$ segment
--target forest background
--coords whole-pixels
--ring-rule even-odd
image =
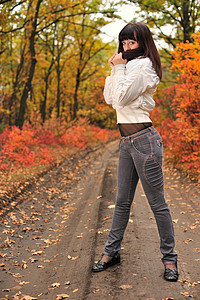
[[[147,23],[151,29],[154,39],[164,42],[159,48],[163,69],[163,78],[155,96],[156,106],[151,115],[154,125],[160,132],[163,139],[166,159],[194,180],[200,181],[200,141],[199,137],[200,123],[200,7],[199,0],[137,0],[118,1],[88,0],[58,0],[2,0],[0,4],[0,168],[1,178],[0,183],[1,191],[0,196],[4,196],[13,188],[26,183],[37,174],[45,170],[50,166],[60,163],[64,158],[82,149],[93,147],[119,136],[116,126],[115,111],[109,106],[105,104],[102,94],[105,78],[111,72],[107,60],[117,48],[116,41],[106,43],[101,36],[106,24],[120,19],[118,12],[119,7],[123,4],[135,5],[136,11],[132,21],[139,21]]]

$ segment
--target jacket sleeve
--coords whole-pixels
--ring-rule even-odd
[[[115,75],[112,81],[111,93],[114,105],[117,109],[117,107],[122,108],[135,100],[140,96],[148,89],[156,87],[159,82],[159,79],[156,73],[151,64],[150,60],[148,59],[138,59],[137,61],[133,61],[129,62],[129,66],[126,67],[125,65],[121,64],[114,66],[114,71]]]
[[[103,95],[105,100],[107,104],[113,104],[112,89],[113,91],[112,86],[112,84],[114,76],[114,70],[112,66],[111,75],[107,77],[106,78],[104,88]]]

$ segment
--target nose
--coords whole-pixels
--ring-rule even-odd
[[[124,51],[130,50],[131,49],[129,43],[125,43],[127,44],[124,44]]]

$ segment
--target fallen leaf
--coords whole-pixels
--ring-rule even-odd
[[[19,284],[20,285],[28,284],[30,282],[20,281]]]
[[[34,258],[29,258],[32,264],[33,263],[37,261],[39,260]]]
[[[181,295],[183,295],[187,297],[193,298],[193,295],[190,295],[189,292],[182,292]]]
[[[45,262],[51,262],[52,260],[47,259],[45,260],[43,261]]]
[[[7,255],[7,253],[0,253],[0,257],[6,257]]]
[[[18,273],[15,274],[13,273],[10,274],[14,277],[18,277],[17,278],[23,277],[24,276]]]
[[[52,242],[48,239],[43,239],[43,241],[47,244],[51,244]]]
[[[75,256],[77,257],[73,257],[70,259],[74,260],[78,259],[80,256]]]
[[[12,245],[10,244],[15,244],[15,241],[10,239],[8,236],[4,242],[4,244],[10,247]]]
[[[41,293],[37,296],[40,297],[44,294],[42,293]]]
[[[99,291],[101,290],[99,288],[95,288],[91,291],[94,293],[98,292]]]
[[[36,251],[31,254],[34,255],[40,255],[44,252],[40,250],[41,251],[37,251],[33,250]]]
[[[115,208],[115,205],[109,205],[108,208],[110,209]]]
[[[65,294],[60,294],[56,296],[56,300],[59,300],[69,298],[69,295]]]
[[[178,223],[178,219],[174,219],[173,222],[174,223]]]
[[[192,241],[194,240],[190,239],[187,239],[186,241],[185,239],[185,244],[187,244]]]
[[[56,288],[60,286],[60,283],[53,283],[52,282],[51,287]]]
[[[66,285],[70,285],[71,284],[70,281],[66,281],[65,284]]]
[[[20,300],[36,300],[38,299],[28,295],[22,295],[22,299],[21,297]]]
[[[4,263],[0,263],[0,267],[4,267],[6,265]]]
[[[28,232],[32,230],[32,228],[30,227],[24,227],[23,230],[24,232]]]
[[[10,292],[12,290],[8,288],[6,289],[2,289],[3,292]]]
[[[198,282],[191,282],[187,280],[180,280],[178,281],[186,284],[188,285],[186,286],[190,286],[195,287],[193,286],[198,285]]]
[[[25,263],[22,264],[22,269],[24,269],[28,268],[28,265]]]
[[[133,288],[133,286],[131,285],[121,285],[119,288],[123,290]]]
[[[77,238],[82,238],[83,236],[84,235],[81,235],[77,236]]]
[[[111,216],[107,217],[105,217],[104,220],[107,220],[111,218]]]
[[[78,291],[78,287],[77,289],[73,290],[73,294],[74,293]]]

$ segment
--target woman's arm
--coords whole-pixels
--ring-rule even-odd
[[[112,75],[107,77],[106,76],[105,84],[104,88],[103,95],[107,104],[111,104],[113,103],[112,92]]]
[[[111,96],[116,107],[123,107],[131,103],[141,95],[148,89],[156,87],[159,82],[159,79],[156,73],[152,67],[151,62],[148,58],[140,59],[131,61],[127,66],[127,69],[125,70],[125,64],[116,64],[114,67],[115,76],[114,76],[112,81]]]
[[[114,66],[119,63],[123,63],[125,65],[127,61],[122,59],[122,54],[118,54],[116,51],[111,57],[108,62],[112,69],[111,72],[111,76],[108,76],[105,81],[105,84],[103,93],[105,100],[107,104],[113,104],[114,102],[114,100],[112,96],[113,95],[112,91],[113,89],[112,84],[114,81],[114,75],[115,71],[114,70]]]

